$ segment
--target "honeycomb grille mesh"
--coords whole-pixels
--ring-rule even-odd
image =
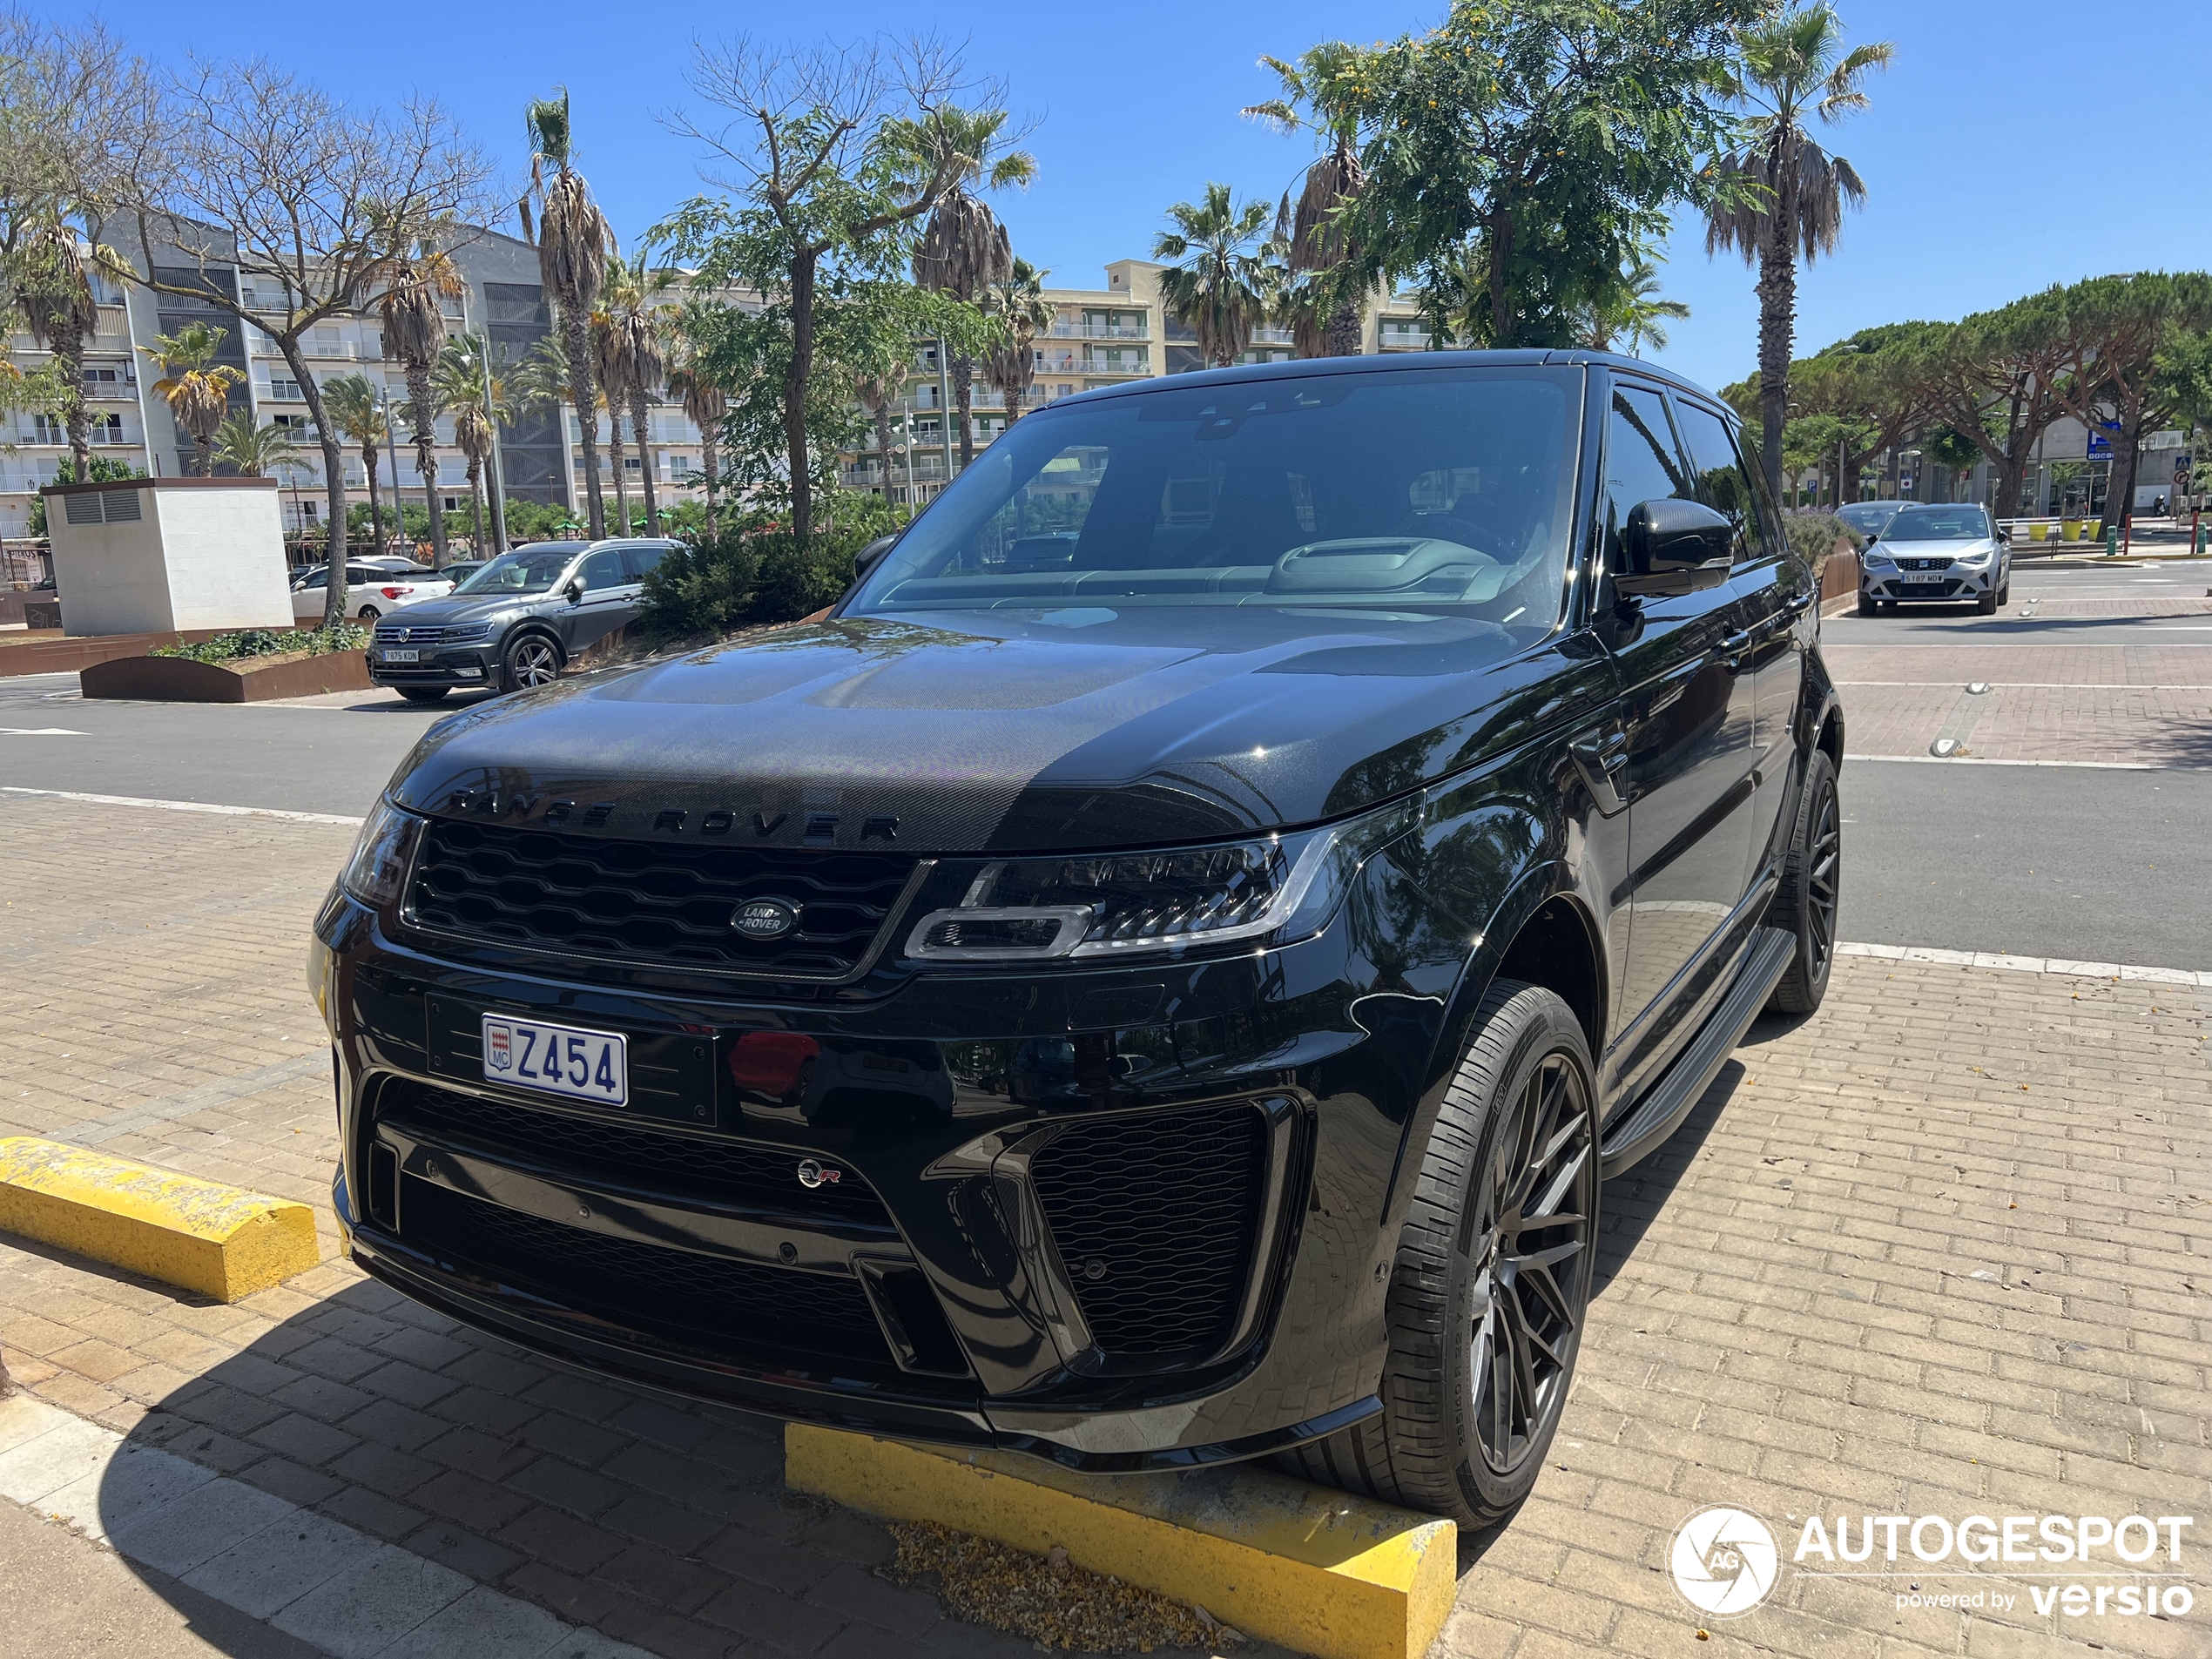
[[[888,853],[599,840],[538,829],[441,820],[431,822],[417,859],[409,899],[416,925],[442,933],[492,943],[648,966],[806,978],[836,978],[856,969],[888,916],[914,867],[912,859]],[[731,926],[739,904],[777,897],[801,907],[797,930],[774,941],[746,939]]]
[[[642,1244],[553,1223],[410,1177],[404,1184],[400,1218],[401,1237],[415,1247],[520,1288],[541,1291],[559,1306],[602,1318],[617,1327],[650,1331],[713,1353],[787,1358],[796,1353],[894,1366],[865,1293],[855,1279],[791,1271]]]
[[[1213,1351],[1227,1339],[1250,1270],[1264,1182],[1263,1118],[1253,1107],[1234,1105],[1201,1111],[1077,1123],[1052,1141],[1034,1161],[1031,1176],[1062,1259],[1074,1279],[1076,1297],[1097,1344],[1109,1355],[1159,1355]]]
[[[684,1200],[772,1211],[820,1221],[895,1229],[878,1195],[855,1173],[846,1170],[840,1182],[807,1190],[796,1179],[801,1152],[658,1131],[642,1125],[605,1123],[395,1080],[378,1096],[377,1116],[408,1126],[432,1141],[467,1141],[525,1163],[563,1165],[592,1180],[612,1182]]]

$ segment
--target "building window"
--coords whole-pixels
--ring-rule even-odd
[[[87,368],[83,370],[83,382],[87,390],[97,392],[118,385],[121,380],[120,371],[111,368]]]
[[[300,385],[296,380],[287,378],[273,378],[269,384],[269,396],[273,401],[303,401]]]

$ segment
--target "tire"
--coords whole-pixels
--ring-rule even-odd
[[[373,605],[364,605],[356,613],[356,620],[366,625],[373,626],[381,617],[381,613]]]
[[[442,700],[451,688],[447,686],[401,686],[397,688],[404,698],[414,703],[428,705],[435,704]]]
[[[1768,924],[1791,933],[1796,945],[1791,964],[1770,996],[1767,1009],[1781,1014],[1810,1014],[1820,1007],[1832,968],[1840,880],[1840,807],[1836,770],[1827,753],[1816,750],[1809,763],[1780,887],[1768,914]]]
[[[1857,614],[1863,617],[1877,616],[1878,608],[1877,603],[1871,596],[1863,590],[1858,596]]]
[[[2000,608],[2008,607],[2010,602],[2009,589],[2009,577],[2007,577],[1999,590],[1997,602]]]
[[[562,658],[557,644],[543,634],[532,631],[520,634],[508,643],[502,653],[500,671],[501,690],[509,693],[548,684],[558,677]]]
[[[1990,589],[1983,591],[1977,598],[1976,606],[1978,612],[1984,615],[1994,615],[1999,608],[2000,597],[1996,590]]]
[[[1494,984],[1477,1013],[1474,1038],[1447,1091],[1417,1177],[1412,1211],[1401,1231],[1386,1305],[1390,1345],[1381,1384],[1382,1413],[1278,1460],[1299,1475],[1487,1529],[1505,1521],[1533,1488],[1566,1401],[1586,1317],[1594,1264],[1600,1179],[1596,1098],[1587,1037],[1568,1005],[1550,990],[1503,979]],[[1559,1217],[1545,1227],[1514,1230],[1514,1253],[1501,1256],[1497,1216],[1525,1217],[1531,1209]],[[1548,1345],[1539,1352],[1527,1341],[1532,1326]]]

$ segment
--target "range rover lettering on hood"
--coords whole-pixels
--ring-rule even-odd
[[[898,850],[920,854],[1175,844],[1318,822],[1464,765],[1514,719],[1521,694],[1559,666],[1494,624],[1426,615],[1130,609],[1074,637],[1024,612],[941,614],[931,627],[871,618],[803,625],[475,705],[432,729],[401,772],[395,799],[415,811],[633,840],[678,838],[772,846]]]

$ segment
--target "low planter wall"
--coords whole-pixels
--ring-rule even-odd
[[[287,655],[208,664],[187,658],[141,656],[112,659],[86,667],[79,674],[83,696],[91,698],[228,703],[246,703],[373,688],[364,651],[338,651],[315,656]]]

